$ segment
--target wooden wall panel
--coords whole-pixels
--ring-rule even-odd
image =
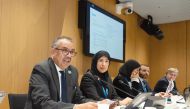
[[[77,0],[73,0],[71,1],[67,0],[67,6],[64,19],[62,31],[62,35],[65,35],[71,37],[73,40],[76,48],[77,54],[72,60],[72,64],[76,66],[80,74],[82,74],[83,73],[82,68],[83,64],[83,60],[82,45],[82,36],[80,34],[80,30],[78,28],[78,2]],[[78,75],[80,76],[79,79],[80,81],[81,75]]]
[[[0,23],[1,21],[0,36],[0,90],[4,90],[8,93],[26,93],[28,89],[28,81],[33,65],[42,59],[47,58],[48,48],[48,1],[46,0],[1,0],[1,10]],[[8,109],[7,99],[5,99],[3,103],[0,107],[2,109]]]
[[[159,79],[163,76],[165,75],[166,70],[170,67],[176,67],[178,68],[180,72],[178,77],[177,78],[177,85],[180,91],[182,91],[185,86],[186,82],[186,59],[186,22],[179,22],[181,23],[165,24],[160,26],[161,29],[164,33],[164,39],[160,41],[161,40],[158,40],[154,37],[151,38],[150,62],[151,67],[150,80],[151,86],[153,87],[157,81]],[[183,80],[185,81],[180,81]]]
[[[69,0],[49,0],[49,5],[48,9],[49,17],[48,15],[49,19],[48,26],[49,32],[48,30],[49,34],[49,44],[50,46],[51,44],[54,38],[60,35],[61,35],[63,26],[64,18],[66,10],[68,5],[66,4],[68,4],[67,1]],[[50,47],[49,45],[49,49]]]
[[[186,64],[187,68],[187,77],[186,75],[187,84],[185,85],[190,86],[190,78],[189,80],[190,74],[190,21],[187,21],[186,25],[187,27],[186,31],[187,35],[187,66]]]
[[[149,65],[149,61],[150,47],[150,36],[149,36],[140,28],[138,24],[139,22],[140,17],[139,19],[137,15],[136,19],[132,18],[134,23],[132,24],[133,26],[132,28],[134,29],[129,29],[132,27],[130,26],[128,30],[133,32],[135,37],[136,42],[135,46],[136,44],[136,53],[135,51],[136,58],[141,64],[145,64]]]

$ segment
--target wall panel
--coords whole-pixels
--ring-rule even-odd
[[[48,30],[49,34],[48,34],[49,36],[49,44],[50,46],[52,42],[55,37],[61,35],[63,26],[64,18],[66,11],[66,10],[68,6],[67,4],[68,0],[49,0],[48,14],[49,14],[48,18],[49,20],[48,25],[49,23],[48,27],[49,31]]]
[[[151,70],[150,79],[151,86],[153,87],[157,81],[159,79],[163,76],[165,75],[166,70],[170,67],[176,67],[178,68],[180,72],[178,77],[177,78],[177,85],[180,91],[182,91],[185,86],[186,82],[186,39],[186,22],[178,22],[180,23],[166,24],[160,26],[161,29],[164,33],[164,39],[162,40],[158,40],[154,37],[151,38],[150,59]],[[180,81],[183,80],[185,81]]]
[[[1,10],[0,23],[1,21],[0,36],[0,90],[4,90],[8,93],[26,93],[28,89],[28,81],[30,74],[31,70],[35,63],[47,57],[48,55],[48,1],[46,0],[1,0]],[[0,107],[1,108],[8,109],[8,102],[6,98]]]
[[[187,29],[186,28],[187,40],[187,66],[186,64],[187,68],[187,72],[186,70],[187,74],[186,78],[187,82],[186,81],[187,84],[185,85],[190,86],[190,78],[189,80],[190,74],[190,21],[187,21],[186,25]]]

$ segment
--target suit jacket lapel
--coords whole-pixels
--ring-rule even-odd
[[[60,88],[58,75],[55,65],[52,59],[50,58],[48,59],[51,70],[52,76],[54,80],[56,88],[57,88],[58,98],[60,94]]]

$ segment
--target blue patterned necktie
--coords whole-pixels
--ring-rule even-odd
[[[61,75],[61,98],[63,102],[67,102],[67,86],[66,81],[67,83],[66,79],[66,75],[64,71],[60,71]]]
[[[142,84],[144,92],[148,92],[146,86],[145,82],[143,81],[142,80]]]

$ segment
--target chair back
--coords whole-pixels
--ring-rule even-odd
[[[27,98],[27,94],[8,94],[9,103],[10,109],[24,109]]]

